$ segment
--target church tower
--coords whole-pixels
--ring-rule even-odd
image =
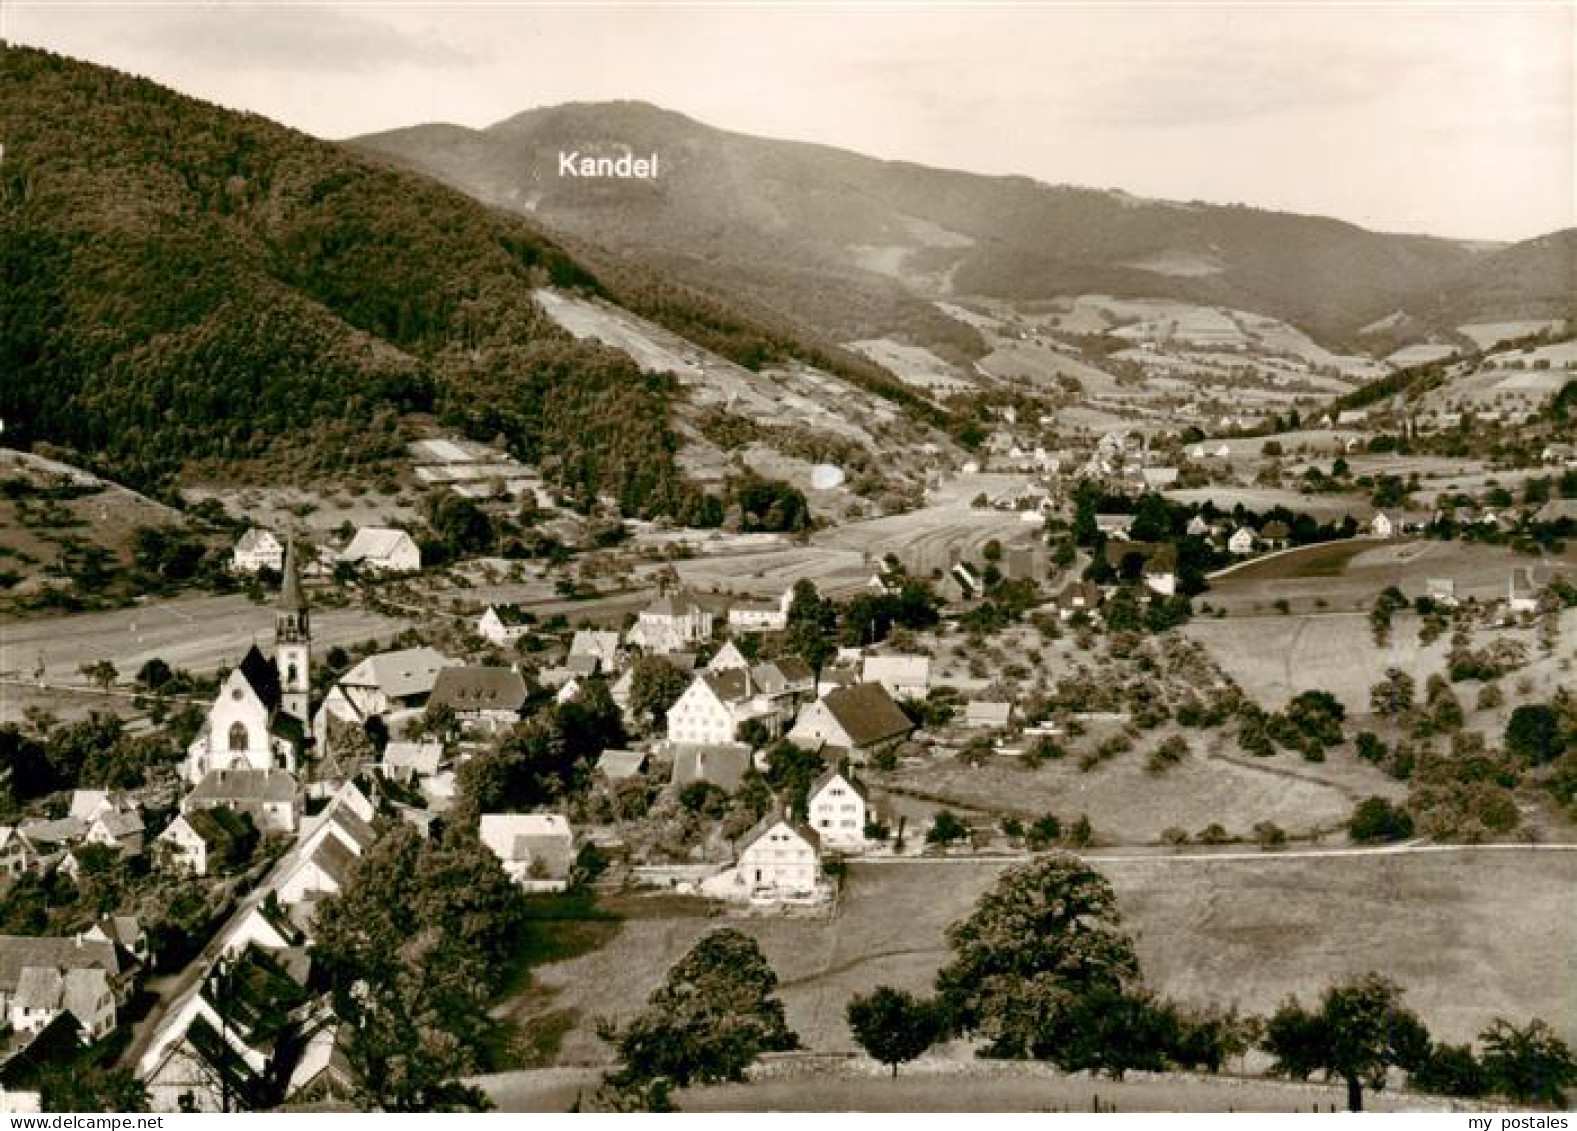
[[[293,540],[287,542],[281,593],[276,613],[275,632],[275,663],[280,685],[282,710],[305,724],[310,724],[310,684],[311,636],[308,610],[301,587],[296,553]]]

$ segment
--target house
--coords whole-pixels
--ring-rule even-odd
[[[1057,594],[1053,602],[1057,608],[1059,619],[1066,621],[1080,613],[1091,614],[1099,609],[1104,600],[1104,594],[1100,587],[1089,581],[1071,581]]]
[[[298,1034],[295,1017],[306,999],[305,990],[292,974],[282,955],[249,945],[233,957],[213,967],[188,992],[170,1005],[137,1065],[137,1074],[148,1088],[151,1110],[217,1112],[225,1110],[256,1111],[278,1106],[285,1066]]]
[[[613,672],[621,666],[622,657],[619,633],[605,630],[583,629],[575,631],[568,652],[570,662],[579,657],[593,657],[597,662],[597,670],[603,672]]]
[[[1535,522],[1551,524],[1563,521],[1577,524],[1577,499],[1559,498],[1552,498],[1539,508],[1533,516]]]
[[[1147,587],[1167,597],[1176,593],[1177,551],[1175,545],[1168,543],[1123,541],[1107,543],[1104,550],[1106,561],[1124,580],[1142,580]]]
[[[278,573],[284,569],[285,547],[271,531],[255,527],[247,530],[237,542],[232,553],[231,568],[235,573],[255,574],[265,568]]]
[[[377,814],[377,807],[354,781],[347,781],[332,795],[323,812],[328,813],[338,809],[345,809],[365,822],[371,822]]]
[[[479,619],[477,627],[478,634],[488,641],[501,646],[511,646],[528,633],[536,618],[533,614],[512,604],[490,605]]]
[[[714,745],[733,742],[742,724],[752,719],[760,720],[772,734],[780,729],[782,720],[773,704],[756,690],[749,669],[731,669],[718,672],[705,671],[697,675],[685,691],[666,712],[667,735],[675,743]]]
[[[866,757],[897,745],[915,729],[914,724],[880,683],[859,683],[848,687],[835,689],[803,710],[787,738],[798,745],[814,749],[825,745],[847,749],[856,757]]]
[[[1437,605],[1448,607],[1456,607],[1459,602],[1456,590],[1455,580],[1450,578],[1428,578],[1426,582],[1426,597]]]
[[[1011,725],[1013,712],[1013,704],[1009,702],[974,700],[966,703],[963,724],[968,727],[981,727],[995,729],[1004,729]]]
[[[573,833],[566,818],[558,814],[485,814],[480,817],[479,835],[483,844],[497,856],[512,879],[527,891],[536,892],[562,891],[566,889],[576,856]]]
[[[122,1004],[129,998],[131,990],[130,980],[114,943],[82,934],[72,936],[0,936],[0,1016],[10,1019],[25,972],[31,969],[42,969],[57,972],[64,978],[67,973],[79,970],[96,970],[104,975],[108,989],[117,1004]],[[36,1008],[37,976],[32,976],[29,985],[29,996],[24,1001],[28,1009]]]
[[[733,641],[727,641],[706,665],[706,670],[713,673],[717,673],[730,670],[750,670],[751,664]]]
[[[518,720],[529,696],[523,677],[512,668],[484,666],[445,667],[439,674],[429,699],[429,707],[448,707],[461,722],[491,728],[510,725]]]
[[[287,867],[274,885],[279,902],[287,907],[338,895],[350,881],[359,854],[347,847],[345,841],[334,835],[325,835],[318,839],[310,851],[302,850],[294,865]]]
[[[626,635],[626,642],[650,654],[663,654],[682,651],[711,639],[715,616],[691,595],[682,590],[673,594],[664,594],[638,614],[637,622]]]
[[[1539,591],[1534,579],[1532,567],[1515,567],[1512,572],[1508,585],[1507,610],[1512,615],[1535,612],[1537,608]]]
[[[132,915],[112,915],[102,918],[84,934],[86,938],[110,942],[118,947],[139,964],[145,964],[149,958],[149,945],[148,936],[137,917]]]
[[[145,826],[141,814],[134,808],[124,811],[109,810],[100,812],[90,823],[84,839],[84,843],[100,845],[118,850],[125,856],[139,855],[143,850]]]
[[[325,1007],[317,1010],[303,1028],[303,1047],[284,1090],[286,1105],[321,1104],[334,1101],[345,1102],[356,1096],[357,1078],[346,1051],[343,1027],[331,1009]]]
[[[823,886],[820,864],[821,842],[815,830],[783,814],[769,814],[741,842],[735,871],[737,884],[753,899],[811,896]]]
[[[419,548],[409,533],[396,528],[378,527],[364,527],[357,530],[351,541],[339,555],[339,560],[373,573],[392,574],[418,572],[421,568],[421,557]]]
[[[985,585],[984,581],[968,563],[961,562],[954,565],[943,575],[937,588],[938,594],[946,604],[962,604],[975,601],[984,593]]]
[[[444,749],[441,742],[431,740],[422,742],[402,741],[391,741],[385,748],[380,768],[384,775],[393,780],[408,784],[417,777],[430,777],[438,773],[443,760]]]
[[[807,794],[808,824],[815,832],[823,847],[842,851],[861,851],[867,846],[866,828],[872,817],[867,791],[854,777],[834,768],[828,770],[811,785]]]
[[[296,847],[297,856],[308,856],[322,843],[334,841],[354,856],[361,857],[375,842],[378,836],[371,825],[347,805],[331,805],[315,816],[304,821]]]
[[[1229,538],[1227,547],[1229,552],[1235,555],[1246,555],[1252,553],[1257,541],[1257,534],[1251,527],[1243,526],[1236,529]]]
[[[1260,530],[1260,537],[1273,549],[1285,548],[1291,538],[1291,532],[1287,524],[1279,520],[1271,520]]]
[[[790,588],[785,590],[777,602],[756,602],[742,601],[731,604],[727,614],[727,622],[731,628],[741,632],[772,631],[782,631],[787,625],[788,614],[793,598],[793,592]]]
[[[249,904],[243,913],[231,919],[213,945],[213,951],[234,959],[251,947],[256,947],[283,955],[301,949],[307,941],[305,933],[292,922],[277,897],[271,892],[267,898]]]
[[[357,663],[337,681],[326,697],[313,721],[313,728],[320,744],[326,744],[329,720],[359,726],[371,719],[404,710],[416,711],[425,706],[441,671],[457,665],[456,661],[428,646],[369,655]]]
[[[554,700],[556,704],[561,706],[575,700],[582,692],[584,685],[579,677],[573,675],[567,681],[560,685],[554,695]]]
[[[16,987],[9,996],[7,1019],[17,1033],[38,1033],[63,1013],[69,1013],[76,1022],[80,1040],[85,1044],[94,1043],[113,1032],[117,1017],[116,998],[106,970],[96,967],[58,968],[52,965],[26,966],[20,971]]]
[[[645,773],[649,766],[650,758],[646,751],[609,749],[602,752],[596,764],[596,771],[605,779],[611,782],[622,781]]]
[[[279,833],[294,834],[299,826],[301,813],[301,797],[296,777],[286,770],[211,770],[181,802],[181,811],[188,814],[222,807],[250,816],[257,829],[264,834]]]
[[[687,786],[696,782],[707,782],[730,794],[736,792],[752,765],[752,752],[748,746],[730,743],[715,745],[676,745],[671,752],[673,760],[671,782],[674,792],[680,792]]]
[[[17,876],[33,868],[37,862],[37,854],[30,842],[18,829],[12,826],[0,826],[0,876],[12,877]]]
[[[135,808],[134,804],[119,791],[92,789],[73,790],[67,816],[89,824],[103,812],[124,812]]]
[[[751,679],[759,694],[777,707],[783,719],[792,718],[799,704],[815,697],[816,677],[810,666],[797,656],[786,656],[761,663],[751,669]]]
[[[1186,527],[1186,535],[1194,537],[1208,537],[1212,532],[1212,526],[1201,515],[1195,514],[1189,521]]]
[[[254,644],[222,683],[201,730],[188,749],[184,772],[188,783],[196,783],[211,771],[248,769],[294,771],[305,744],[304,720],[287,710],[279,671]]]
[[[53,820],[41,819],[25,820],[18,828],[18,834],[27,842],[36,867],[46,870],[58,863],[70,848],[80,843],[87,833],[87,823],[77,818],[67,817]]]
[[[1551,442],[1541,451],[1541,460],[1547,464],[1570,466],[1577,466],[1577,445],[1559,442]]]
[[[1175,467],[1146,467],[1141,469],[1141,478],[1145,489],[1153,491],[1160,491],[1176,486],[1179,476],[1179,469]]]
[[[871,655],[864,658],[861,674],[861,682],[881,684],[889,694],[898,699],[923,699],[930,689],[931,659],[925,655],[889,655]]]
[[[231,860],[242,847],[255,837],[256,831],[240,815],[225,807],[217,806],[178,814],[155,839],[162,861],[168,866],[189,871],[196,875],[208,875],[221,864]]]
[[[1392,538],[1401,532],[1401,524],[1399,519],[1392,516],[1383,511],[1378,511],[1372,518],[1370,524],[1370,531],[1373,537],[1384,539]]]

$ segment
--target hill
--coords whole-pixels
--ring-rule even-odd
[[[297,482],[334,477],[402,456],[413,416],[429,417],[481,440],[503,439],[573,497],[613,496],[628,513],[683,514],[697,496],[678,465],[670,410],[681,392],[670,374],[645,372],[621,352],[574,338],[543,313],[532,293],[548,285],[605,298],[612,294],[593,271],[526,219],[504,214],[428,179],[267,121],[188,98],[140,78],[36,50],[8,46],[0,82],[0,282],[8,299],[0,310],[0,414],[16,447],[48,440],[77,462],[147,491],[211,479]],[[801,341],[636,265],[623,265],[616,286],[655,319],[749,365],[780,355],[814,359],[936,421],[946,418],[874,366]]]
[[[828,147],[732,134],[641,102],[566,105],[525,112],[482,130],[432,124],[363,137],[352,144],[432,174],[484,200],[539,218],[555,230],[614,248],[640,251],[702,286],[734,288],[849,340],[905,331],[918,340],[970,352],[968,328],[941,320],[923,301],[960,293],[1024,301],[1081,293],[1163,297],[1274,314],[1331,341],[1352,340],[1360,329],[1401,309],[1430,321],[1462,306],[1477,316],[1540,317],[1550,290],[1570,281],[1570,271],[1517,252],[1502,285],[1474,289],[1477,263],[1497,253],[1458,241],[1376,233],[1334,220],[1229,206],[1142,200],[1120,192],[1041,184],[1023,177],[991,177],[883,161]],[[586,179],[561,172],[559,154],[659,156],[659,175],[649,180]]]

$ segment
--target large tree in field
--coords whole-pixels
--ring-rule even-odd
[[[776,996],[777,978],[754,939],[737,930],[724,927],[705,936],[670,970],[663,985],[652,993],[645,1010],[621,1029],[603,1023],[598,1033],[617,1048],[623,1067],[608,1078],[611,1085],[637,1090],[653,1081],[666,1080],[674,1086],[743,1080],[746,1069],[760,1053],[798,1048],[798,1039],[787,1025],[781,1000]]]
[[[987,1038],[991,1056],[1057,1059],[1066,1042],[1067,1026],[1080,1011],[1080,1001],[1092,994],[1121,995],[1138,986],[1139,963],[1130,939],[1120,929],[1120,918],[1111,884],[1076,856],[1059,852],[1008,871],[980,901],[971,917],[952,925],[946,934],[955,957],[937,976],[938,994],[955,1028]]]
[[[1485,1049],[1482,1064],[1491,1089],[1520,1102],[1539,1102],[1558,1108],[1566,1106],[1564,1088],[1577,1084],[1577,1061],[1568,1045],[1556,1035],[1542,1019],[1536,1018],[1521,1030],[1504,1019],[1498,1019],[1479,1035]]]
[[[880,985],[870,995],[857,995],[847,1003],[846,1015],[850,1028],[861,1047],[875,1060],[890,1067],[893,1076],[897,1077],[899,1066],[920,1056],[938,1040],[943,1030],[939,1006],[907,992]]]
[[[1364,1086],[1376,1091],[1384,1087],[1388,1068],[1395,1066],[1414,1073],[1427,1066],[1432,1043],[1426,1029],[1414,1014],[1401,1005],[1402,989],[1378,974],[1372,973],[1326,990],[1318,1011],[1305,1010],[1296,998],[1289,999],[1268,1021],[1262,1047],[1274,1058],[1271,1072],[1302,1080],[1319,1070],[1346,1083],[1349,1111],[1361,1111]]]

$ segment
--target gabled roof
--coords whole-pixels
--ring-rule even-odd
[[[119,975],[121,970],[114,943],[80,936],[68,937],[42,936],[0,936],[0,993],[10,994],[18,984],[23,970],[29,967],[47,967],[62,970],[82,968],[96,968],[104,970],[113,977]]]
[[[914,724],[891,697],[881,684],[868,682],[835,689],[827,694],[821,701],[856,747],[866,747],[908,734],[914,730]]]
[[[845,773],[835,765],[826,770],[812,783],[807,792],[807,800],[814,800],[822,790],[836,780],[841,780],[856,794],[863,800],[869,801],[869,794],[863,783],[851,774]]]
[[[357,530],[354,536],[340,556],[344,561],[386,560],[404,545],[413,541],[408,533],[400,529],[380,527],[364,527]]]
[[[209,771],[187,797],[187,801],[195,803],[210,802],[219,803],[230,802],[261,803],[290,802],[296,800],[298,787],[295,777],[285,770],[220,769]]]
[[[63,972],[53,967],[28,966],[22,970],[12,995],[12,1008],[31,1010],[53,1010],[61,1008],[65,980]]]
[[[865,656],[862,667],[862,679],[867,682],[891,683],[909,686],[928,684],[930,678],[931,658],[921,655],[886,654]]]
[[[966,703],[965,718],[970,721],[996,726],[1007,726],[1011,721],[1013,705],[1009,702],[973,700]]]
[[[725,704],[736,704],[752,698],[756,691],[751,679],[750,672],[746,669],[731,668],[723,671],[705,672],[696,678],[705,683],[717,698]]]
[[[444,750],[441,742],[390,741],[385,748],[382,761],[386,772],[400,772],[407,771],[429,776],[437,773],[442,762]]]
[[[306,602],[302,589],[299,574],[299,561],[293,538],[287,542],[283,568],[283,574],[278,607],[281,611],[298,612],[306,609]]]
[[[479,823],[479,836],[483,843],[507,864],[539,865],[547,877],[560,878],[567,876],[575,858],[573,831],[565,817],[558,814],[483,814]]]
[[[763,837],[780,826],[786,827],[797,835],[816,851],[820,853],[821,843],[819,835],[807,825],[794,819],[785,812],[770,812],[743,836],[738,844],[736,854],[741,855]]]
[[[255,643],[249,648],[237,669],[267,710],[272,711],[278,707],[281,701],[281,691],[276,667],[265,658]]]
[[[243,554],[255,552],[261,549],[273,550],[280,547],[278,540],[272,532],[266,529],[253,527],[245,531],[238,540],[235,547],[235,552]]]
[[[782,657],[776,660],[756,665],[751,671],[751,678],[760,690],[767,695],[777,695],[796,687],[809,687],[814,680],[814,671],[799,657]]]
[[[424,646],[382,653],[366,657],[351,669],[340,681],[347,686],[374,687],[392,699],[402,699],[431,692],[441,670],[455,665],[455,661],[431,648]]]
[[[535,622],[535,615],[516,604],[508,603],[491,604],[487,611],[493,614],[500,623],[508,627],[523,627]]]
[[[597,771],[610,780],[621,780],[639,774],[649,761],[649,757],[644,751],[610,749],[602,752],[596,764]]]
[[[676,744],[673,749],[673,767],[671,780],[674,787],[679,789],[698,781],[706,781],[730,793],[736,791],[751,766],[751,752],[748,746],[741,744],[708,745],[700,744]]]
[[[503,667],[466,666],[444,668],[439,674],[431,692],[430,703],[450,706],[456,711],[470,711],[483,710],[520,712],[528,697],[526,685],[520,674],[512,669]]]
[[[247,820],[230,808],[220,805],[181,814],[176,820],[184,819],[209,850],[222,848],[248,835]]]
[[[348,882],[359,857],[338,838],[331,835],[322,838],[312,852],[293,872],[309,865],[315,865],[342,889]]]
[[[46,851],[79,840],[86,835],[89,827],[86,822],[74,817],[68,817],[52,820],[38,820],[23,822],[18,831],[36,848]]]
[[[665,617],[686,617],[706,612],[705,608],[686,590],[679,590],[671,594],[664,594],[648,605],[641,615]]]
[[[127,812],[107,812],[100,815],[94,823],[105,830],[108,835],[117,840],[143,831],[145,827],[141,816],[135,810]]]

